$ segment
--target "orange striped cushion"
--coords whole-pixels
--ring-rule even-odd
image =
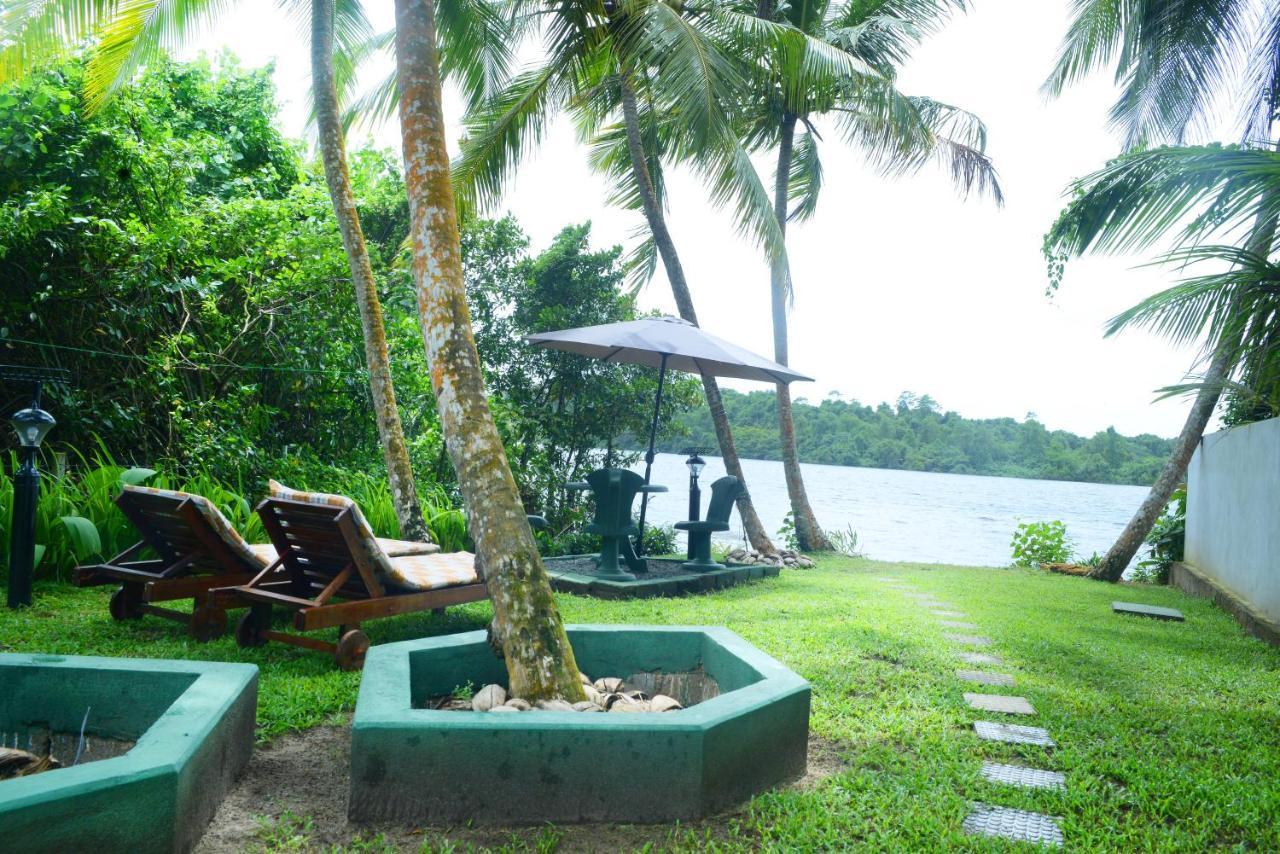
[[[386,576],[389,582],[405,590],[423,591],[481,582],[475,567],[475,555],[468,552],[455,552],[428,555],[397,557],[391,561],[392,571]]]

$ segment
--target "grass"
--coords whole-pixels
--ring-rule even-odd
[[[726,625],[802,674],[813,684],[812,732],[836,747],[842,768],[812,788],[767,793],[729,817],[697,825],[639,829],[655,849],[898,850],[1005,850],[1009,845],[965,836],[960,827],[972,800],[1058,815],[1072,850],[1280,850],[1280,651],[1244,635],[1238,625],[1213,605],[1166,588],[1114,586],[1031,570],[940,569],[829,557],[814,570],[785,572],[780,578],[707,596],[615,602],[560,596],[567,621]],[[335,672],[326,656],[277,645],[240,651],[229,637],[203,646],[186,641],[179,625],[150,618],[129,625],[113,624],[106,615],[106,592],[49,585],[38,588],[35,608],[0,614],[0,647],[4,650],[250,661],[262,667],[258,718],[261,738],[341,719],[354,705],[359,675]],[[970,727],[982,714],[968,710],[953,672],[959,664],[936,616],[876,578],[889,574],[952,604],[989,637],[1017,688],[991,690],[1027,696],[1039,713],[1030,723],[1047,727],[1059,745],[1052,751],[979,742]],[[367,624],[373,643],[479,628],[490,616],[486,604],[451,609],[447,616],[415,615]],[[982,759],[1020,762],[1066,773],[1064,792],[1025,792],[988,783],[978,775]],[[309,851],[306,817],[287,816],[263,829],[264,848]],[[1115,598],[1180,608],[1187,622],[1171,623],[1114,615],[1109,604]],[[506,850],[554,850],[558,829],[515,831]],[[468,850],[464,835],[436,831],[422,836],[424,850]],[[357,850],[381,850],[378,836],[356,840]],[[644,844],[630,831],[615,847]]]

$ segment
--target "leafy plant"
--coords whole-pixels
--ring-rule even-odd
[[[840,530],[824,531],[836,552],[851,557],[861,557],[864,555],[858,550],[859,538],[857,533],[853,528],[851,524],[844,529]]]
[[[1065,563],[1071,559],[1072,551],[1067,535],[1065,523],[1058,520],[1041,522],[1019,523],[1011,543],[1013,564],[1017,566],[1035,566],[1047,563]]]
[[[1185,547],[1185,534],[1187,490],[1182,486],[1172,494],[1170,503],[1155,524],[1145,540],[1150,547],[1150,557],[1138,562],[1135,572],[1135,580],[1160,584],[1166,584],[1172,564],[1183,559]]]
[[[784,516],[780,527],[777,532],[778,537],[782,542],[785,549],[793,551],[799,550],[799,542],[795,525],[794,512],[789,510]]]

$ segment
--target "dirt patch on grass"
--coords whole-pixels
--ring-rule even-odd
[[[349,727],[318,727],[304,732],[286,735],[256,750],[244,775],[227,796],[195,850],[197,854],[229,854],[233,852],[275,850],[308,851],[346,847],[376,840],[392,850],[411,851],[456,845],[483,849],[502,846],[563,852],[630,851],[649,845],[662,849],[677,831],[673,825],[604,824],[506,828],[414,827],[354,824],[346,820],[350,735]],[[808,790],[847,767],[840,757],[838,744],[810,735],[806,775],[785,785],[783,789]],[[722,838],[740,811],[733,810],[703,821],[684,824],[678,830]]]

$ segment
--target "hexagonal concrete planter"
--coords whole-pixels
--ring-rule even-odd
[[[594,678],[650,672],[679,673],[701,669],[718,683],[720,695],[677,712],[630,714],[537,711],[507,714],[422,709],[427,698],[447,694],[464,684],[506,683],[504,664],[491,653],[482,631],[373,647],[367,658],[353,724],[349,815],[355,821],[509,824],[596,821],[662,822],[706,816],[805,771],[810,695],[809,683],[725,628],[593,625],[568,627],[579,666]]]
[[[253,749],[258,668],[240,664],[67,656],[0,654],[0,733],[38,726],[61,732],[78,733],[89,709],[87,734],[137,742],[126,754],[25,777],[0,781],[0,829],[17,851],[77,851],[173,852],[190,850],[201,836],[234,778],[242,771]]]

